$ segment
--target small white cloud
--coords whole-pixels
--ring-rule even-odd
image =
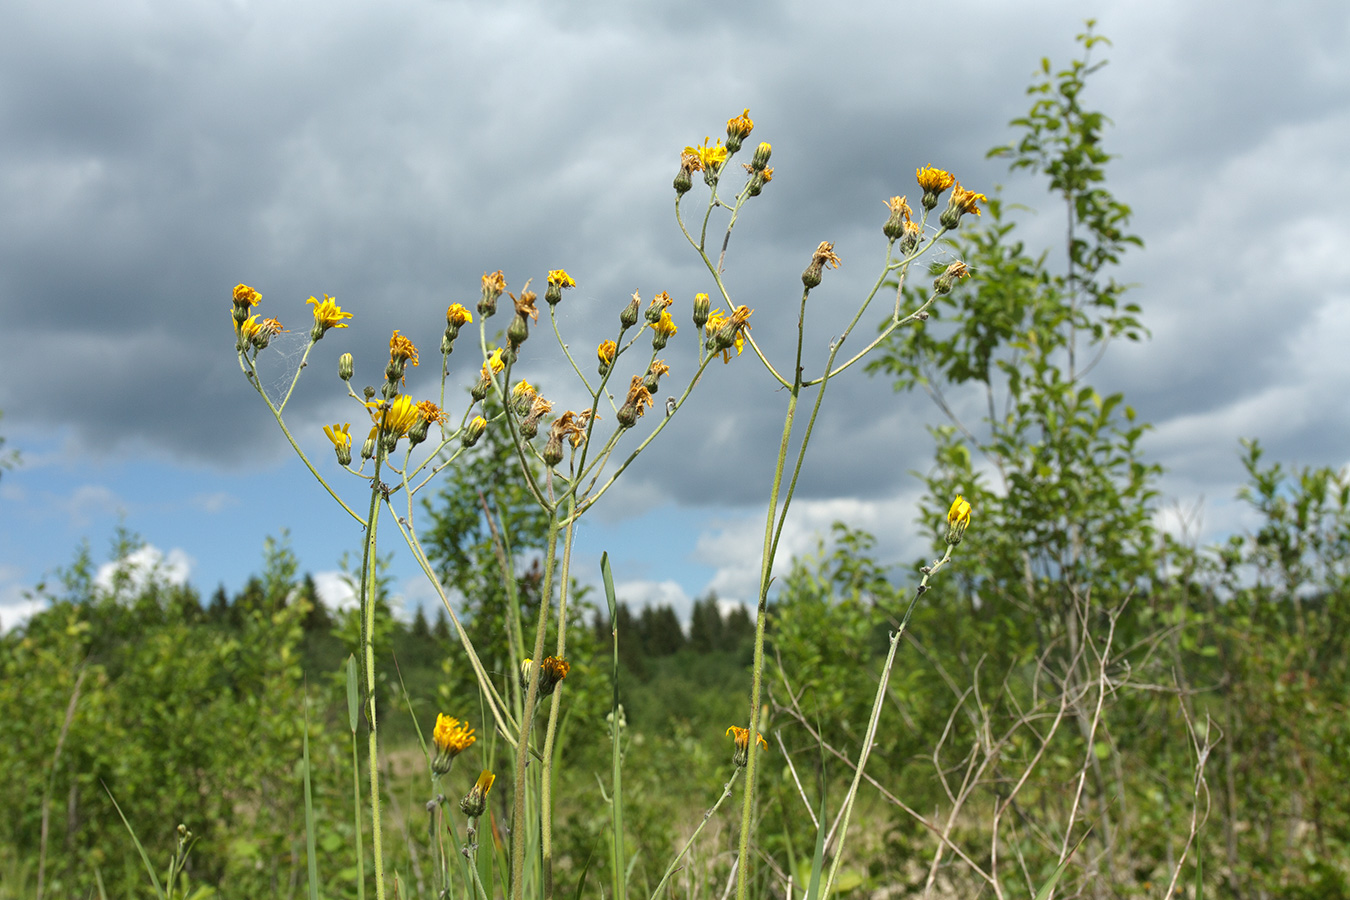
[[[357,598],[346,578],[345,574],[340,571],[324,571],[313,573],[313,578],[319,598],[330,611],[340,611],[352,608],[357,605]]]
[[[118,561],[105,563],[99,567],[94,579],[95,587],[110,593],[115,590],[118,573],[126,575],[125,589],[132,594],[138,593],[153,583],[176,586],[185,584],[195,563],[194,559],[180,548],[172,548],[167,554],[151,544],[145,544]]]
[[[209,514],[216,514],[228,508],[238,505],[239,499],[230,492],[217,492],[198,494],[192,497],[190,502],[193,507]]]
[[[27,588],[22,582],[23,573],[20,567],[11,565],[0,565],[0,633],[6,632],[22,623],[46,606],[46,601],[29,596]]]
[[[633,580],[615,584],[616,598],[627,605],[635,614],[645,607],[652,606],[668,606],[673,608],[681,622],[687,624],[690,618],[693,601],[678,582],[671,580],[658,581],[640,580]]]

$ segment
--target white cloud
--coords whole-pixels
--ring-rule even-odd
[[[357,605],[357,599],[343,572],[335,570],[316,572],[312,575],[319,598],[329,610],[334,611],[346,610]]]
[[[134,595],[153,583],[165,585],[181,585],[186,583],[196,561],[181,548],[172,548],[167,554],[151,544],[145,544],[118,561],[105,563],[98,568],[94,580],[95,587],[110,593],[116,589],[116,578],[120,572],[126,576],[125,591]]]
[[[22,581],[23,570],[18,566],[10,565],[0,565],[0,634],[21,624],[34,614],[46,606],[46,601],[30,597]]]
[[[616,600],[626,604],[635,613],[648,606],[671,606],[682,623],[687,625],[691,614],[693,600],[679,583],[673,580],[654,581],[646,580],[631,580],[615,584]]]

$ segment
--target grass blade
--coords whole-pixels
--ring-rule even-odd
[[[819,821],[816,845],[813,856],[810,880],[806,895],[804,900],[817,900],[820,889],[820,883],[824,867],[824,849],[827,827],[825,795],[823,789],[817,821]]]
[[[617,601],[607,552],[602,554],[601,568],[606,600],[610,614],[613,654],[613,689],[611,715],[612,727],[612,785],[611,789],[613,874],[612,897],[616,900],[624,900],[626,889],[626,874],[623,821],[620,728],[621,709],[619,703],[619,659],[617,621]]]
[[[1057,867],[1048,880],[1036,894],[1034,900],[1048,900],[1052,894],[1056,884],[1067,868],[1073,857],[1091,832],[1090,827],[1083,835]]]
[[[315,826],[312,797],[311,768],[308,739],[308,711],[309,707],[307,685],[306,687],[304,710],[304,725],[302,733],[302,764],[305,810],[306,844],[308,875],[308,892],[309,900],[318,900],[319,896],[317,868]]]
[[[107,785],[101,781],[110,799],[128,831],[141,857],[157,896],[163,900],[167,900],[167,896],[161,886],[151,861],[149,857]]]

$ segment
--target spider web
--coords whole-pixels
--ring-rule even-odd
[[[274,405],[280,404],[289,389],[298,370],[309,342],[309,331],[284,331],[271,339],[267,348],[258,354],[256,368],[260,385],[268,398]]]

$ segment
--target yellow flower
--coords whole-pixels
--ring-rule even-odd
[[[345,328],[349,326],[341,320],[353,317],[351,313],[345,312],[337,305],[336,300],[325,293],[322,303],[312,296],[306,302],[315,306],[313,312],[315,324],[315,330],[320,336],[330,328]]]
[[[537,394],[537,390],[525,380],[520,380],[512,390],[512,396],[516,399],[523,399],[532,402],[534,396]]]
[[[476,741],[474,730],[465,723],[443,714],[438,714],[433,734],[433,740],[438,752],[432,766],[436,774],[444,774],[449,771],[453,759]]]
[[[465,797],[461,799],[460,806],[463,813],[472,818],[476,818],[480,816],[486,811],[488,794],[495,781],[495,775],[487,770],[483,770],[473,787]]]
[[[445,424],[447,420],[447,416],[436,403],[429,401],[421,401],[416,404],[418,416],[428,423],[434,423]]]
[[[695,155],[699,162],[699,170],[707,170],[715,173],[726,160],[728,155],[727,149],[721,145],[720,138],[712,147],[708,146],[709,137],[705,137],[702,147],[685,147],[685,153]]]
[[[565,678],[570,670],[570,664],[563,658],[548,656],[539,664],[539,680],[538,695],[542,697],[551,695],[559,682]],[[533,667],[533,659],[527,658],[522,661],[521,668],[522,686],[528,686]]]
[[[233,304],[242,307],[246,309],[260,302],[262,296],[257,291],[247,285],[241,283],[236,286],[233,291]]]
[[[652,327],[654,331],[667,338],[676,334],[677,328],[672,319],[668,311],[663,309],[658,320]]]
[[[323,430],[326,435],[334,445],[336,449],[340,451],[345,450],[350,451],[351,445],[351,437],[349,433],[350,423],[345,423],[341,425],[324,426]]]
[[[747,319],[754,311],[743,305],[735,308],[730,315],[724,315],[720,309],[715,310],[709,318],[706,327],[706,333],[713,345],[711,349],[715,352],[721,352],[725,363],[729,363],[730,349],[734,345],[738,357],[742,352],[745,340],[743,332],[749,328]]]
[[[405,362],[410,362],[414,366],[418,366],[418,351],[411,341],[405,336],[400,335],[396,329],[390,339],[390,352],[391,360],[401,360]]]
[[[493,374],[501,371],[505,366],[502,356],[503,352],[502,348],[496,348],[489,356],[482,368],[482,374],[484,378],[490,380]]]
[[[749,747],[749,729],[732,726],[727,729],[726,734],[733,737],[734,745],[734,751],[733,760],[736,765],[742,767],[747,764]],[[767,743],[761,733],[757,737],[757,743],[767,749]]]
[[[963,213],[973,213],[977,215],[982,214],[976,203],[987,203],[987,197],[983,194],[965,189],[958,183],[954,187],[950,200],[951,205],[957,208]]]
[[[959,494],[951,506],[947,516],[948,528],[945,538],[946,542],[951,545],[959,544],[971,519],[971,505]]]
[[[561,288],[571,288],[576,286],[575,280],[564,270],[549,270],[547,277],[547,284],[551,285],[555,285]]]
[[[446,313],[447,324],[457,328],[473,321],[472,314],[461,304],[456,303],[449,306]]]
[[[746,108],[741,115],[732,119],[727,122],[727,132],[729,139],[734,138],[743,141],[752,131],[754,127],[754,122],[748,117],[748,108]]]
[[[608,366],[613,363],[617,349],[616,343],[611,340],[605,340],[597,347],[597,356],[602,366]]]
[[[939,194],[955,183],[955,177],[947,172],[930,166],[916,169],[916,176],[919,186],[927,193]]]
[[[409,395],[403,394],[396,396],[382,412],[380,408],[385,401],[371,401],[366,403],[377,426],[387,434],[402,435],[422,416]]]

